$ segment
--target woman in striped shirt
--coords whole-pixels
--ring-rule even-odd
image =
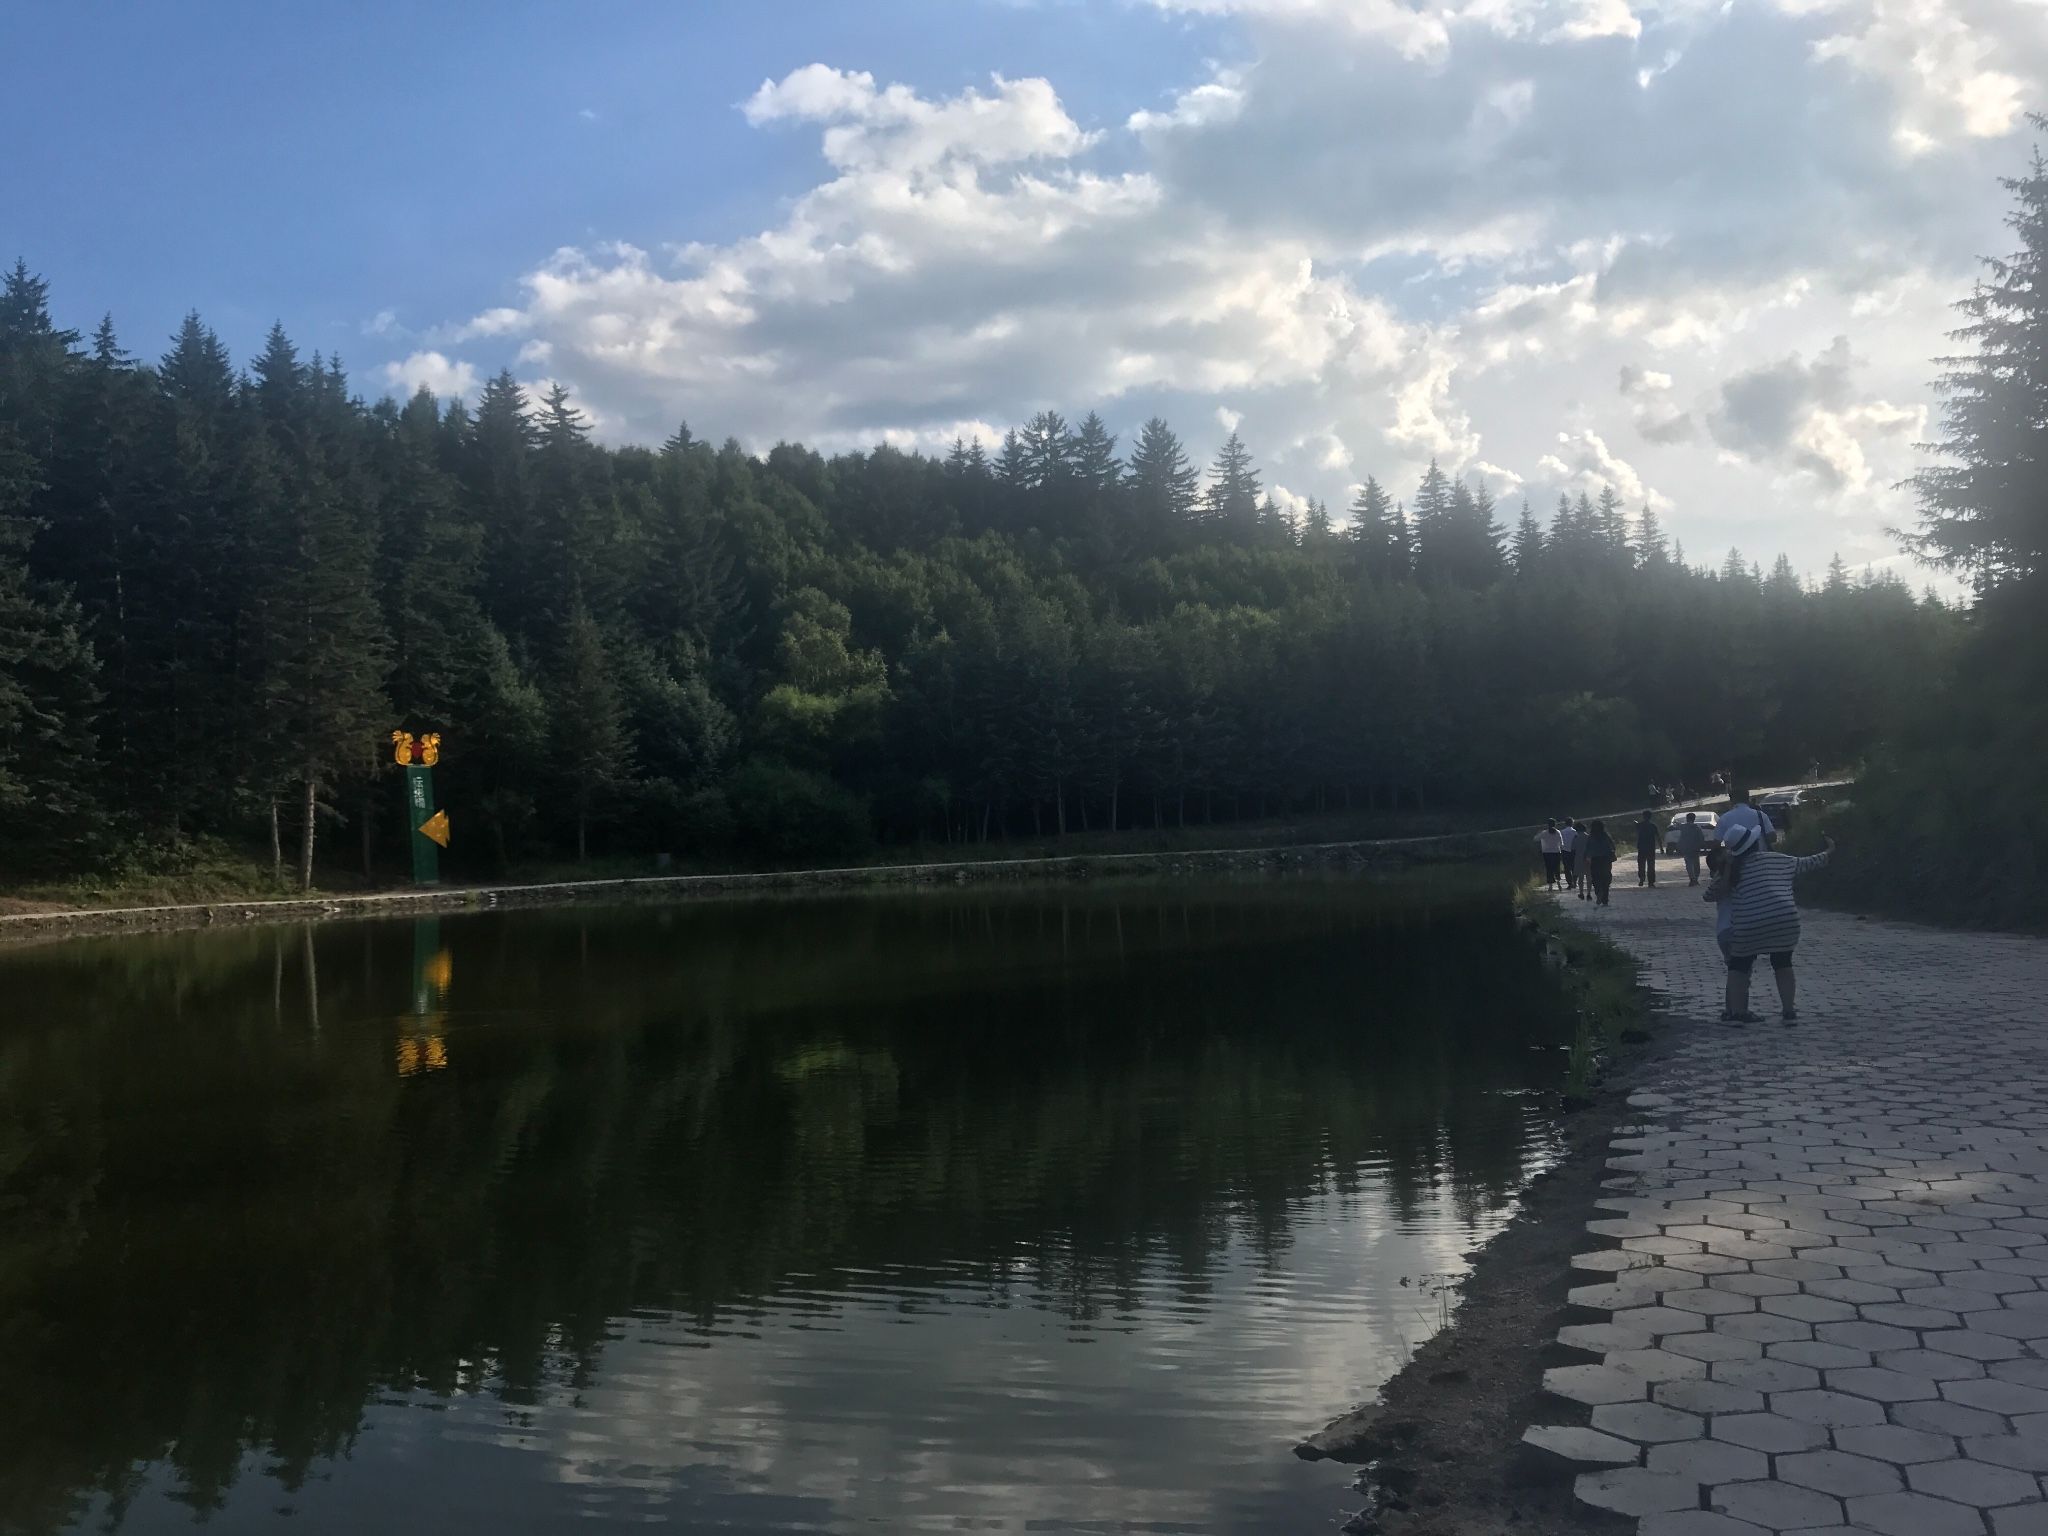
[[[1770,955],[1785,1024],[1797,1022],[1795,975],[1791,963],[1800,935],[1800,917],[1794,897],[1795,876],[1826,866],[1834,846],[1831,838],[1823,852],[1801,858],[1764,848],[1762,828],[1753,823],[1741,825],[1724,840],[1725,864],[1706,892],[1705,900],[1722,903],[1720,941],[1728,966],[1723,1022],[1754,1023],[1759,1019],[1748,1007],[1751,976],[1756,957]]]

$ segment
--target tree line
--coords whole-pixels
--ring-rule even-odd
[[[1368,477],[1345,512],[1279,505],[1234,432],[1204,472],[1165,421],[1146,421],[1126,446],[1100,417],[1040,412],[991,451],[971,441],[937,457],[885,447],[828,456],[787,442],[761,456],[678,429],[661,447],[600,445],[564,388],[534,397],[507,371],[464,400],[361,398],[335,358],[303,355],[279,326],[244,369],[196,314],[152,363],[125,352],[109,320],[86,338],[56,323],[44,281],[17,263],[0,300],[0,873],[18,877],[215,836],[258,848],[310,885],[316,861],[396,860],[405,838],[386,740],[393,729],[442,732],[441,782],[469,871],[573,851],[804,859],[914,838],[963,842],[1332,809],[1534,802],[1737,768],[1765,776],[1863,755],[1902,695],[1939,677],[1959,615],[1889,576],[1760,568],[1736,552],[1703,567],[1610,489],[1514,510],[1434,464],[1404,498]]]

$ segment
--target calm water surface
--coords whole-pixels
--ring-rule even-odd
[[[72,942],[0,953],[0,1530],[529,1532],[666,1523],[684,1531],[1327,1532],[1353,1505],[1345,1470],[1292,1459],[1291,1441],[1367,1397],[1439,1323],[1431,1285],[1499,1224],[1516,1189],[1546,1161],[1566,1024],[1495,888],[1300,878],[1198,886],[1132,885],[534,913]]]

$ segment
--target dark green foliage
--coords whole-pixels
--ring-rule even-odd
[[[1918,700],[1892,748],[1880,753],[1854,790],[1854,807],[1827,819],[1842,845],[1819,890],[1820,897],[1871,910],[1973,925],[2048,930],[2048,710],[2048,625],[2042,622],[2043,576],[2006,584],[1984,603],[1956,659],[1954,684],[1942,694]]]
[[[0,830],[0,872],[19,876],[49,871],[80,859],[104,838],[97,814],[94,720],[99,700],[97,662],[80,632],[79,610],[64,591],[33,579],[27,567],[29,525],[20,514],[35,488],[37,469],[13,425],[0,420]]]
[[[771,861],[855,855],[867,845],[870,836],[868,812],[857,799],[826,776],[771,760],[754,760],[743,764],[734,776],[730,792],[732,813],[749,851]]]
[[[573,596],[556,645],[556,659],[549,678],[550,768],[560,802],[573,818],[577,859],[587,858],[590,823],[607,821],[622,811],[621,794],[634,779],[633,743],[616,668],[596,623],[579,593]]]
[[[1923,517],[1909,545],[1928,559],[1970,577],[1980,593],[1947,686],[1915,693],[1895,742],[1856,789],[1856,805],[1841,825],[1843,851],[1824,888],[1854,905],[1976,924],[2048,930],[2048,640],[2048,166],[2037,151],[2027,175],[2006,183],[2016,202],[2009,222],[2022,247],[2016,255],[1987,261],[1988,276],[1959,306],[1968,322],[1956,335],[1970,350],[1942,361],[1946,433],[1938,449],[1943,462],[1915,477]],[[1841,573],[1831,565],[1822,605],[1848,596]]]

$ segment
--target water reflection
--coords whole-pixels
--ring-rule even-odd
[[[528,914],[79,942],[0,956],[0,1528],[222,1528],[547,1530],[571,1516],[737,1530],[1257,1530],[1326,1524],[1344,1505],[1342,1475],[1288,1459],[1288,1440],[1371,1390],[1437,1321],[1421,1282],[1482,1236],[1544,1151],[1563,1020],[1493,890],[1299,880]]]

